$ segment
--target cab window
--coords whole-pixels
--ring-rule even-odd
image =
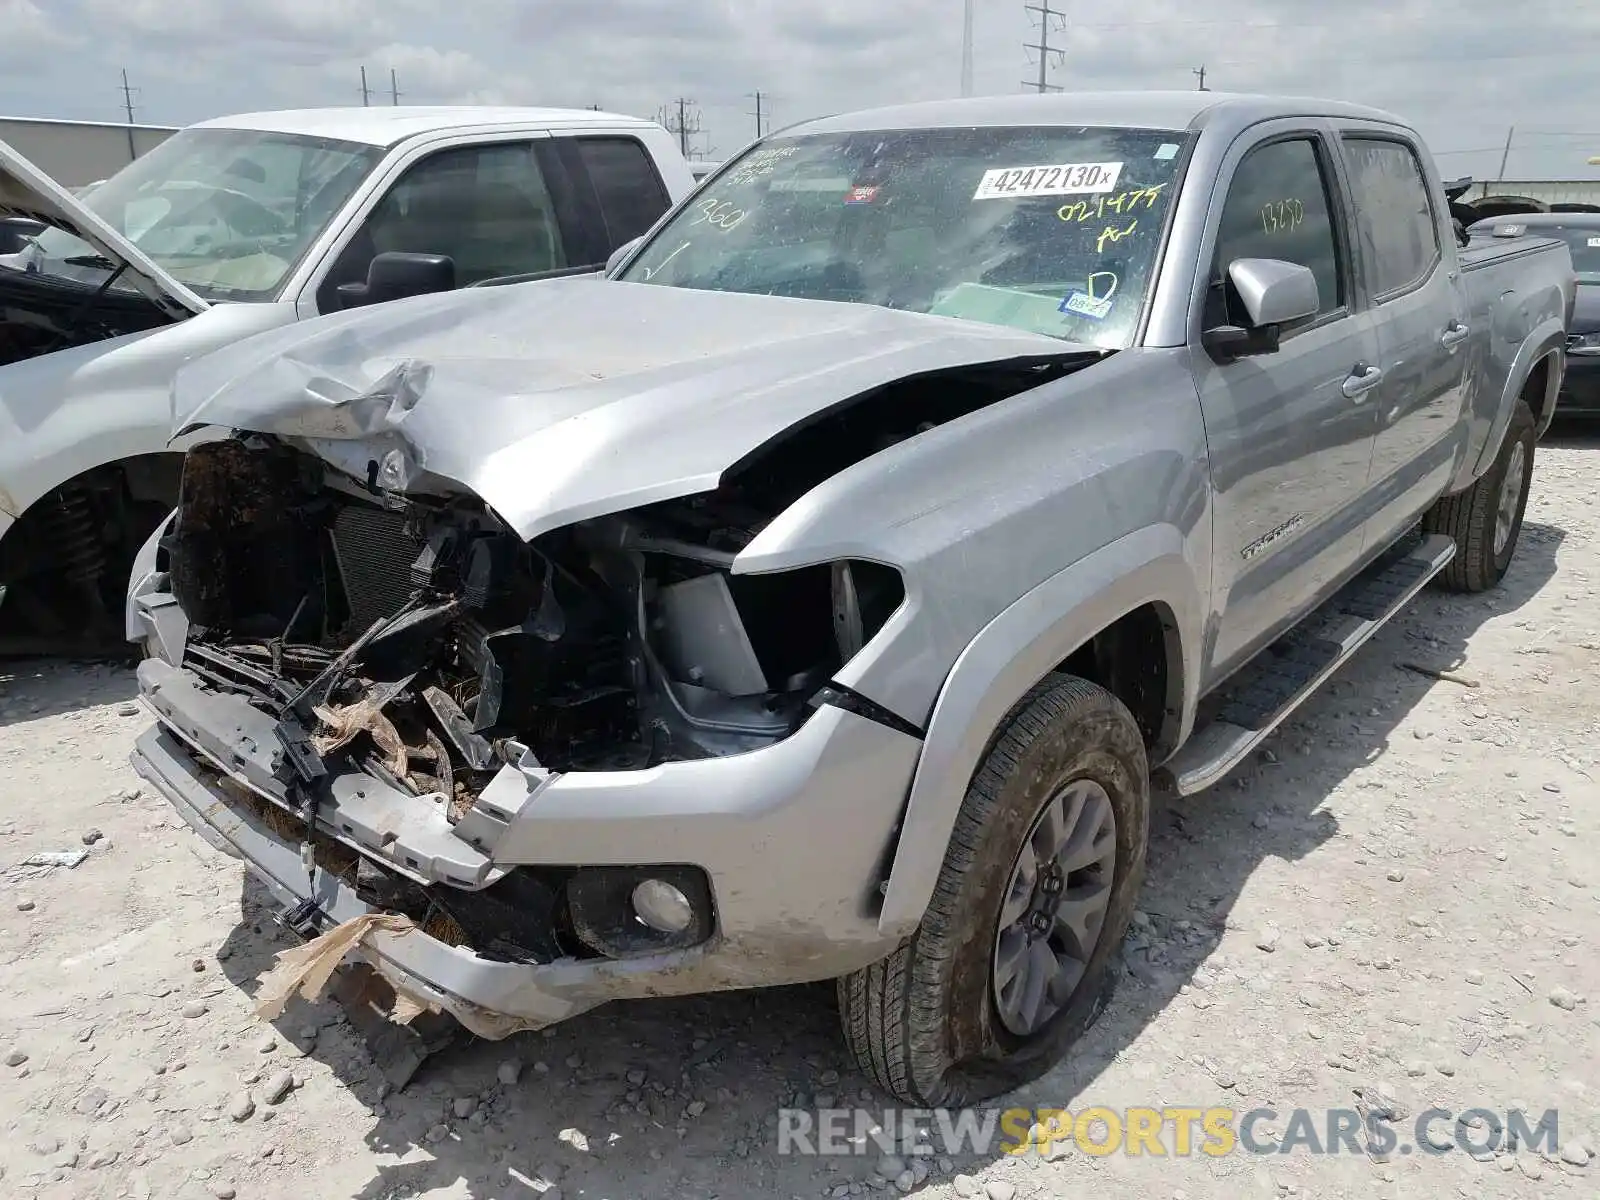
[[[1296,263],[1309,268],[1316,277],[1320,302],[1317,319],[1345,306],[1345,255],[1335,223],[1323,157],[1317,142],[1311,137],[1291,137],[1257,146],[1242,159],[1231,181],[1220,224],[1207,309],[1207,325],[1247,323],[1242,308],[1227,281],[1227,266],[1238,258],[1270,258]]]

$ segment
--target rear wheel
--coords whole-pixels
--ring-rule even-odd
[[[1097,1017],[1112,993],[1115,960],[1142,881],[1148,828],[1148,767],[1141,733],[1127,708],[1106,690],[1073,676],[1055,675],[1042,682],[1012,710],[967,790],[930,906],[917,932],[888,958],[839,981],[839,997],[846,1038],[860,1066],[885,1090],[906,1103],[925,1106],[960,1105],[988,1098],[1037,1078],[1059,1061]]]
[[[1455,540],[1457,553],[1437,579],[1443,587],[1458,592],[1481,592],[1500,583],[1515,554],[1532,480],[1537,425],[1528,403],[1518,399],[1497,457],[1489,471],[1466,491],[1440,499],[1423,519],[1424,532],[1445,534]]]

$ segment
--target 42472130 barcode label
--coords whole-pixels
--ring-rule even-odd
[[[985,172],[973,196],[975,200],[1102,193],[1112,191],[1117,185],[1123,164],[1119,162],[1076,163],[993,169]]]

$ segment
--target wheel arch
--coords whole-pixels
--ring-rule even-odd
[[[879,931],[888,937],[906,936],[916,928],[932,894],[966,788],[1007,713],[1047,674],[1088,662],[1127,662],[1095,645],[1107,631],[1160,631],[1159,723],[1146,716],[1154,764],[1182,742],[1193,722],[1203,624],[1201,590],[1178,528],[1159,524],[1121,537],[1041,583],[989,622],[958,656],[935,702],[895,845],[878,920]]]
[[[1497,456],[1517,400],[1526,400],[1534,412],[1536,435],[1542,437],[1554,416],[1557,396],[1564,372],[1563,352],[1565,329],[1560,319],[1552,318],[1539,326],[1522,344],[1510,368],[1494,419],[1464,487],[1489,470]],[[1539,394],[1529,395],[1530,384]]]
[[[96,463],[80,470],[70,477],[17,505],[20,510],[8,525],[0,527],[0,546],[7,535],[27,530],[46,517],[54,505],[58,505],[62,496],[76,489],[121,481],[136,501],[175,505],[183,454],[182,450],[156,450]],[[4,549],[0,548],[0,564],[5,560]]]

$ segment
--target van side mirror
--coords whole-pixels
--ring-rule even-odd
[[[1237,295],[1245,311],[1247,326],[1223,325],[1204,330],[1201,343],[1217,361],[1230,361],[1241,356],[1274,353],[1278,350],[1281,327],[1313,316],[1320,310],[1319,291],[1314,273],[1303,265],[1275,259],[1239,258],[1229,264],[1227,281]]]
[[[608,258],[605,265],[604,274],[609,278],[621,263],[627,257],[641,244],[644,239],[642,235],[629,240],[615,249]]]
[[[370,263],[366,282],[345,282],[337,287],[342,307],[346,309],[420,295],[451,291],[456,288],[456,272],[453,259],[444,255],[412,252],[388,251],[376,255]]]

